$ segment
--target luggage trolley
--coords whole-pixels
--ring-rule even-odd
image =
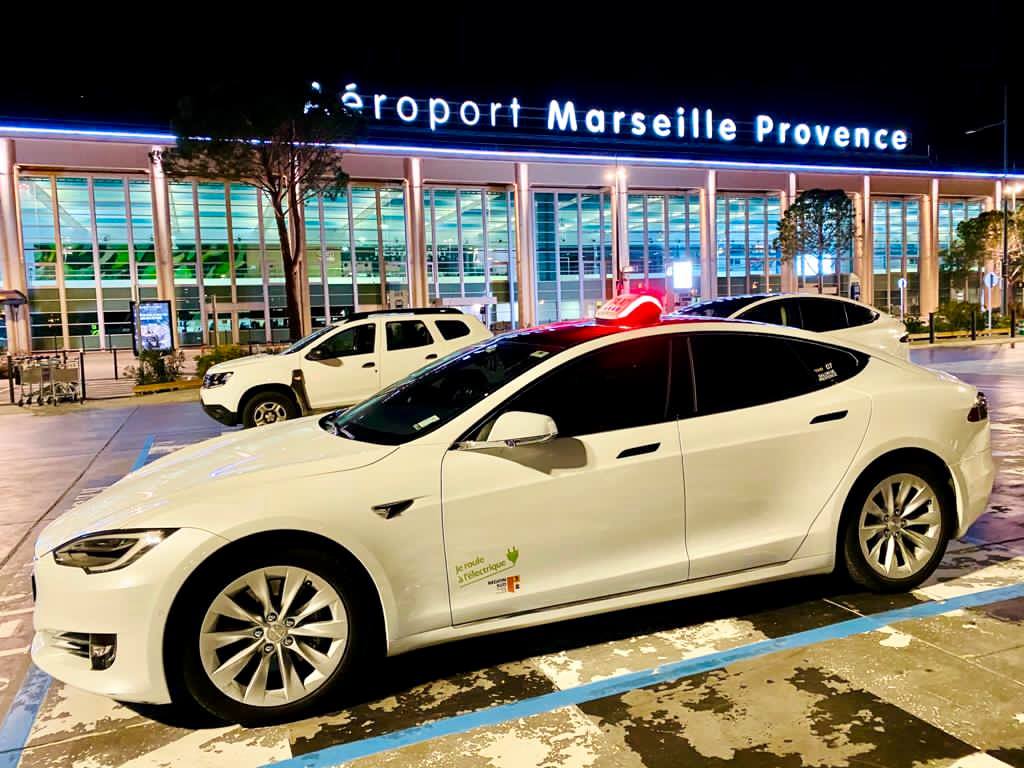
[[[75,402],[81,399],[80,369],[75,361],[64,361],[59,357],[31,357],[18,359],[16,381],[19,385],[19,398],[17,402],[19,406],[30,405],[57,404],[63,402]]]

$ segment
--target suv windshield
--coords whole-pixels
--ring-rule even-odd
[[[330,414],[321,420],[321,426],[335,434],[351,439],[379,444],[396,445],[418,438],[439,428],[501,387],[563,349],[559,344],[543,343],[541,339],[516,334],[497,338],[453,353],[397,382],[361,404],[341,413]]]
[[[697,302],[681,308],[674,313],[676,315],[699,316],[723,318],[729,318],[737,311],[748,305],[768,297],[768,294],[761,294],[715,299]]]
[[[333,325],[328,325],[319,329],[295,342],[281,352],[280,354],[290,354],[301,350],[308,346],[321,337],[330,331],[334,330],[337,327]]]

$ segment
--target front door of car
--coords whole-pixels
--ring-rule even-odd
[[[856,389],[855,381],[844,383],[859,371],[866,358],[836,347],[766,334],[705,332],[691,334],[696,415],[679,421],[686,484],[687,542],[692,579],[789,561],[855,458],[870,419],[870,398]]]
[[[542,444],[509,448],[451,449],[442,463],[443,525],[453,621],[462,623],[683,581],[687,578],[683,478],[675,415],[667,394],[670,347],[667,335],[612,344],[568,362],[509,398],[472,438],[484,440],[492,423],[502,412],[523,411],[552,417],[559,437]]]
[[[440,357],[440,350],[426,324],[421,319],[408,319],[406,320],[389,320],[384,322],[384,349],[381,356],[381,383],[385,386],[401,379]]]
[[[377,340],[377,325],[373,320],[344,328],[323,340],[306,353],[302,360],[302,369],[305,386],[310,405],[314,410],[352,404],[367,398],[380,388],[379,359],[379,344]]]

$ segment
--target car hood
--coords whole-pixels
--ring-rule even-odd
[[[253,489],[303,477],[356,469],[377,462],[395,451],[397,447],[359,442],[331,435],[319,427],[320,418],[315,416],[271,426],[235,432],[181,449],[126,476],[97,496],[60,516],[41,533],[36,544],[36,557],[75,537],[93,532],[125,528],[156,527],[175,527],[174,510],[180,504],[196,505],[207,499],[219,501],[254,493]]]
[[[268,362],[272,363],[285,357],[281,355],[265,354],[258,354],[249,356],[231,359],[214,365],[208,369],[207,373],[218,373],[238,370],[238,369],[267,364]]]

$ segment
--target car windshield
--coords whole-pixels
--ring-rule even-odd
[[[321,420],[321,426],[334,434],[351,439],[379,444],[396,445],[418,438],[439,428],[498,389],[565,348],[536,338],[516,334],[501,337],[452,353],[383,390],[368,400],[344,412],[330,414]]]
[[[673,314],[680,315],[728,318],[744,307],[768,297],[765,295],[752,295],[708,300],[694,303],[678,310]]]
[[[319,329],[295,342],[288,347],[282,350],[280,354],[287,355],[302,350],[327,333],[336,327],[331,324]]]

